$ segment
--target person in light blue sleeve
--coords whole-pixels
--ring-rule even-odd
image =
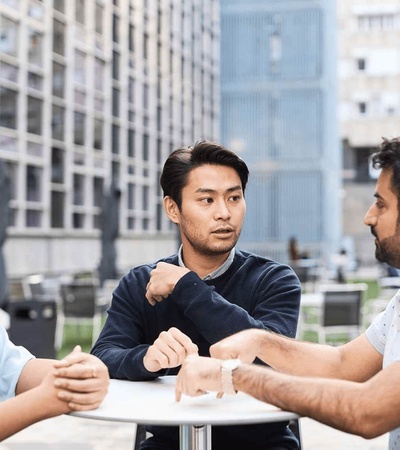
[[[93,409],[99,406],[107,392],[109,381],[108,371],[105,365],[97,358],[81,351],[78,345],[71,353],[61,361],[36,358],[23,347],[14,345],[10,340],[5,329],[0,324],[0,442],[26,427],[38,421],[75,410],[84,410]]]
[[[176,387],[176,397],[179,401],[182,394],[200,395],[207,391],[243,391],[263,401],[311,418],[346,432],[356,434],[368,439],[389,432],[389,450],[400,450],[400,289],[382,313],[377,316],[363,334],[342,346],[336,347],[305,342],[283,337],[265,330],[245,330],[220,341],[210,348],[212,359],[192,355],[186,358],[178,375]],[[374,167],[381,170],[376,186],[375,200],[364,218],[365,225],[369,226],[375,239],[375,255],[378,260],[400,269],[400,137],[389,140],[385,139],[372,158]],[[223,359],[239,358],[228,378],[228,385],[224,388],[221,365]],[[250,363],[257,357],[276,370]]]

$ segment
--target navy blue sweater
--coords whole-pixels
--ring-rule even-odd
[[[144,296],[151,272],[156,266],[157,262],[136,267],[123,277],[114,292],[112,302],[105,325],[91,352],[98,357],[108,366],[111,378],[125,379],[134,381],[155,379],[159,376],[178,374],[179,367],[160,371],[156,373],[148,372],[143,365],[143,357],[162,331],[175,327],[187,335],[198,347],[200,356],[209,356],[209,347],[216,342],[239,331],[250,328],[267,329],[291,337],[296,336],[301,290],[300,282],[292,269],[287,266],[254,254],[236,250],[233,262],[225,273],[215,279],[204,281],[193,272],[189,272],[179,280],[170,296],[154,306],[150,305]],[[267,448],[274,445],[283,445],[290,449],[297,449],[297,441],[284,423],[238,426],[227,426],[213,427],[212,435],[213,449],[230,448],[230,443],[248,448]],[[165,438],[166,442],[165,448],[179,448],[179,427],[146,427],[153,435]],[[177,254],[161,260],[178,266]],[[173,442],[175,446],[169,446],[168,442]]]

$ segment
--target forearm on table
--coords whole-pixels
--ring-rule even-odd
[[[299,341],[271,332],[263,332],[261,331],[258,336],[258,341],[259,352],[257,356],[266,363],[277,370],[290,374],[299,375],[330,377],[336,377],[340,378],[341,362],[341,354],[338,348],[325,345],[315,344],[303,341]]]
[[[264,402],[272,404],[282,409],[292,411],[302,416],[312,418],[330,426],[349,433],[356,434],[368,439],[378,436],[398,426],[397,413],[388,418],[388,408],[397,411],[399,406],[395,400],[390,400],[391,396],[387,389],[382,389],[381,383],[373,379],[363,383],[322,378],[301,377],[283,374],[267,368],[244,364],[234,371],[233,376],[235,389],[246,393]]]
[[[29,390],[29,391],[0,403],[0,442],[27,427],[37,422],[61,413],[61,408],[59,412],[52,409],[43,395],[37,388]]]
[[[19,378],[16,388],[16,394],[19,394],[35,387],[39,385],[47,374],[53,369],[55,360],[49,359],[30,359],[24,367]]]

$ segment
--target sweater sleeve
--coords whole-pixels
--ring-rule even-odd
[[[227,281],[225,286],[217,292],[214,286],[209,285],[194,273],[190,272],[180,279],[172,293],[171,297],[179,306],[187,318],[191,320],[206,340],[211,344],[239,331],[250,328],[267,329],[291,337],[295,337],[298,323],[301,289],[300,282],[291,268],[284,265],[275,263],[265,267],[243,268]]]
[[[104,326],[96,342],[91,351],[92,354],[100,358],[108,367],[111,378],[124,379],[134,381],[151,380],[165,373],[165,370],[155,373],[147,371],[143,364],[143,359],[149,346],[157,337],[158,330],[153,330],[148,325],[147,316],[152,307],[144,300],[143,283],[147,283],[148,275],[143,275],[143,271],[130,273],[123,278],[113,293],[112,303]]]

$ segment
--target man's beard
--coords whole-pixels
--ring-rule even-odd
[[[381,241],[377,240],[376,245],[375,256],[378,261],[386,263],[395,268],[400,268],[400,235],[396,234],[390,237],[386,238]]]

